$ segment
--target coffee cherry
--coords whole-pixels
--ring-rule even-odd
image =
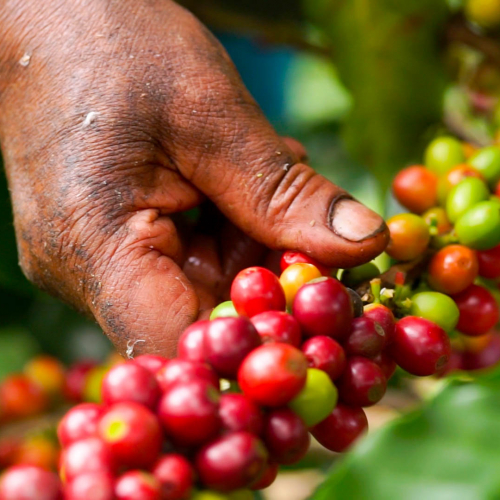
[[[237,312],[241,315],[251,317],[262,312],[273,310],[285,310],[286,302],[284,292],[278,279],[272,272],[264,268],[258,267],[251,267],[240,272],[233,281],[231,288],[231,298]]]
[[[241,364],[238,375],[238,382],[243,392],[257,404],[274,407],[285,405],[300,392],[306,382],[307,366],[307,361],[303,353],[294,347],[287,344],[268,344],[259,347],[250,353]]]
[[[260,337],[253,325],[247,317],[227,317],[225,318],[219,318],[211,321],[204,335],[204,350],[206,360],[221,377],[232,379],[236,377],[239,367],[245,356],[261,344]]]
[[[464,369],[462,361],[462,357],[463,353],[457,350],[452,348],[451,354],[449,359],[446,365],[439,370],[436,374],[437,377],[444,377],[457,371],[463,370]]]
[[[437,231],[437,235],[442,235],[451,231],[453,227],[447,217],[446,213],[444,209],[440,207],[435,207],[426,211],[422,216],[423,219],[429,227],[434,226]]]
[[[207,364],[187,359],[177,359],[167,360],[166,364],[157,372],[156,377],[158,383],[161,390],[164,392],[176,383],[202,379],[207,381],[210,383],[217,389],[219,388],[219,380],[216,374]]]
[[[470,158],[468,162],[475,170],[479,172],[490,186],[495,187],[500,179],[500,149],[496,146],[489,146],[481,149]]]
[[[349,406],[339,403],[333,411],[328,417],[313,428],[311,432],[321,445],[330,450],[336,452],[344,452],[363,434],[368,430],[368,422],[365,413],[362,408]]]
[[[161,494],[161,500],[184,500],[190,497],[194,481],[194,471],[189,461],[181,455],[174,453],[161,456],[152,469],[153,474],[160,484]]]
[[[455,232],[460,243],[473,249],[478,250],[488,250],[500,244],[500,205],[494,201],[482,201],[471,208],[460,217],[455,226]]]
[[[49,404],[49,400],[41,387],[30,380],[27,376],[14,374],[6,377],[0,384],[0,407],[4,416],[8,418],[15,419],[25,418],[39,414],[46,410]]]
[[[24,367],[23,372],[30,380],[41,387],[44,393],[53,398],[60,395],[63,390],[65,383],[65,370],[63,365],[55,358],[45,355],[40,355],[29,361]]]
[[[307,340],[302,346],[302,351],[305,355],[310,368],[316,368],[322,370],[329,375],[333,382],[341,375],[345,368],[346,364],[346,358],[344,350],[336,341],[329,337],[323,336],[316,336]]]
[[[266,464],[265,469],[260,478],[254,483],[249,487],[253,490],[259,490],[264,489],[268,487],[273,484],[278,474],[279,468],[279,464],[271,461]]]
[[[337,279],[324,277],[305,285],[298,291],[293,304],[293,313],[302,329],[303,334],[310,337],[318,335],[325,335],[337,339],[342,339],[348,336],[353,318],[353,309],[350,297],[344,286]]]
[[[307,427],[311,427],[324,419],[333,409],[337,403],[338,395],[337,390],[328,375],[323,371],[313,368],[308,368],[307,374],[306,384],[296,397],[291,400],[288,406],[303,420]]]
[[[382,370],[375,362],[366,358],[359,356],[355,356],[347,359],[347,365],[345,371],[339,379],[337,385],[339,392],[339,397],[342,402],[351,406],[361,406],[363,407],[375,405],[384,396],[386,389],[386,380]]]
[[[93,437],[97,435],[97,430],[100,419],[104,412],[104,407],[100,405],[92,403],[82,403],[72,408],[67,412],[58,425],[57,432],[59,441],[63,447],[67,447],[72,443],[89,437]]]
[[[145,355],[141,355],[133,359],[133,362],[145,368],[155,375],[169,360],[165,358],[160,356],[147,354]]]
[[[478,251],[477,255],[479,266],[479,272],[480,276],[490,279],[496,279],[500,277],[500,245],[497,246],[489,250],[482,251]]]
[[[389,353],[400,367],[414,375],[421,376],[426,376],[434,374],[447,364],[451,351],[450,343],[448,337],[443,329],[434,323],[423,318],[418,318],[413,316],[409,316],[397,321],[394,339],[393,343],[389,347]]]
[[[456,294],[464,290],[473,283],[477,276],[479,267],[476,252],[462,245],[450,245],[438,251],[431,259],[428,269],[429,274],[428,279],[431,286],[438,291],[450,295]]]
[[[490,194],[488,187],[482,180],[474,177],[468,177],[452,188],[446,199],[446,212],[450,222],[455,223],[461,216],[478,203],[486,200],[489,198]]]
[[[178,346],[178,357],[184,359],[191,359],[189,360],[204,362],[205,360],[204,345],[204,336],[207,329],[211,322],[207,320],[202,320],[194,323],[184,330],[179,339]]]
[[[256,435],[261,434],[263,425],[263,418],[261,410],[256,404],[243,394],[228,393],[221,395],[220,399],[219,414],[222,425],[225,430],[234,432],[241,431],[246,431]]]
[[[84,390],[83,393],[83,400],[88,402],[101,403],[102,401],[102,387],[103,381],[109,370],[109,367],[105,365],[97,365],[89,371],[86,377]]]
[[[420,214],[437,204],[437,189],[438,179],[436,174],[428,170],[424,167],[417,165],[403,169],[399,172],[394,179],[392,187],[395,198],[406,208],[412,212]]]
[[[500,23],[500,2],[497,0],[467,0],[465,4],[465,13],[468,20],[484,29],[496,29]]]
[[[477,152],[479,148],[475,145],[470,143],[471,142],[462,142],[462,147],[466,160],[470,158]]]
[[[91,437],[73,443],[64,450],[61,457],[61,473],[66,481],[71,481],[76,477],[85,473],[94,473],[101,472],[113,474],[115,466],[109,447],[100,439],[96,437]]]
[[[374,357],[382,351],[387,342],[385,332],[381,326],[375,321],[368,317],[364,316],[359,318],[355,318],[352,323],[352,330],[343,345],[345,351],[348,356],[358,355],[368,357]]]
[[[162,500],[159,481],[151,474],[147,472],[138,470],[133,470],[125,473],[117,479],[115,486],[115,500]]]
[[[301,334],[300,327],[296,319],[291,315],[281,311],[269,311],[252,316],[251,321],[260,336],[262,344],[271,343],[286,343],[299,348],[301,340]]]
[[[390,232],[390,240],[386,250],[390,257],[402,261],[407,261],[415,259],[425,252],[428,246],[430,239],[429,228],[422,218],[413,214],[406,213],[393,216],[386,222]]]
[[[425,152],[425,164],[429,170],[439,175],[443,175],[456,165],[464,163],[465,159],[462,144],[458,140],[453,137],[447,136],[443,136],[435,139],[429,144]]]
[[[394,335],[395,325],[396,321],[392,312],[389,308],[381,304],[377,304],[369,304],[364,307],[364,316],[373,320],[381,326],[385,333],[386,339],[386,345],[390,344]]]
[[[210,382],[203,380],[192,380],[187,382],[180,382],[167,389],[160,401],[158,408],[158,415],[166,432],[174,442],[180,445],[191,446],[200,445],[212,438],[219,430],[220,422],[218,414],[219,406],[219,393]]]
[[[411,297],[412,302],[410,311],[411,315],[424,318],[435,323],[447,332],[453,331],[458,323],[459,315],[459,310],[453,299],[448,296],[438,292],[420,292]]]
[[[459,294],[453,297],[461,314],[456,328],[463,334],[474,336],[485,334],[495,326],[499,319],[499,308],[494,297],[486,288],[476,285],[472,285]]]
[[[467,164],[460,164],[448,171],[446,175],[440,178],[438,185],[438,196],[440,204],[445,205],[446,203],[446,198],[453,187],[457,185],[463,180],[469,177],[474,177],[483,180],[482,175],[474,168]]]
[[[392,377],[396,370],[397,366],[396,362],[393,359],[386,351],[382,351],[381,353],[371,359],[382,369],[384,374],[387,381]]]
[[[46,470],[53,470],[57,467],[59,459],[59,448],[51,437],[42,435],[35,435],[24,438],[12,457],[12,464],[29,465],[40,467]]]
[[[145,368],[131,361],[129,361],[112,367],[102,381],[102,398],[107,405],[125,401],[132,401],[146,406],[154,410],[160,395],[160,391],[154,374]]]
[[[116,464],[132,468],[137,467],[146,468],[153,464],[160,452],[162,439],[162,434],[160,424],[156,415],[147,408],[135,402],[122,402],[111,405],[99,422],[99,436],[108,447]]]
[[[65,385],[63,389],[64,396],[69,400],[73,402],[81,402],[84,397],[84,393],[87,377],[90,372],[97,364],[93,361],[88,360],[79,362],[70,367],[66,374]]]
[[[489,343],[491,339],[495,334],[493,331],[489,332],[489,333],[479,336],[474,337],[460,334],[456,340],[457,345],[457,349],[460,348],[462,352],[470,352],[477,353],[482,351]]]
[[[201,481],[205,486],[221,491],[229,491],[248,486],[258,479],[266,465],[268,456],[263,444],[256,436],[244,431],[227,434],[207,444],[197,453],[195,461],[197,470]]]
[[[318,268],[317,268],[311,264],[305,263],[297,263],[289,266],[284,270],[279,279],[280,282],[285,294],[287,307],[291,308],[296,295],[299,289],[304,285],[312,280],[320,278],[322,275]]]
[[[94,472],[90,473],[85,473],[75,477],[65,485],[64,492],[64,496],[65,500],[115,500],[114,493],[114,479],[111,474],[104,472]]]
[[[264,441],[269,452],[270,458],[278,463],[287,465],[295,463],[301,460],[308,451],[310,443],[310,437],[306,426],[301,418],[289,409],[283,408],[271,411],[266,417],[264,427]]]
[[[316,267],[320,271],[323,276],[332,276],[332,268],[327,267],[320,264],[319,262],[305,254],[299,252],[291,251],[285,251],[282,256],[280,263],[281,271],[284,272],[290,265],[298,263],[306,263],[311,264]]]
[[[475,351],[466,350],[461,353],[461,363],[460,368],[466,370],[477,370],[489,368],[497,365],[500,361],[500,336],[497,334],[493,334],[488,340],[486,345],[482,349]]]
[[[212,311],[209,319],[212,320],[219,318],[226,317],[237,317],[238,313],[236,310],[232,301],[225,301],[215,307]]]
[[[2,470],[10,466],[15,462],[17,454],[19,450],[22,445],[22,439],[14,436],[4,437],[0,440],[0,467]]]
[[[3,500],[61,500],[62,497],[61,492],[60,483],[56,475],[50,472],[37,467],[26,465],[18,465],[9,468],[4,472],[0,478],[0,498]]]

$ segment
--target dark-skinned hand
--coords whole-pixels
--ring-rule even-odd
[[[227,294],[227,289],[236,272],[246,266],[264,264],[271,250],[293,249],[307,253],[324,264],[337,267],[357,266],[383,251],[389,235],[382,219],[303,163],[304,151],[297,142],[277,136],[244,86],[226,52],[204,26],[188,12],[169,0],[3,0],[0,5],[0,138],[13,204],[20,263],[29,280],[94,317],[122,353],[134,346],[134,354],[149,352],[172,356],[180,332]],[[201,204],[202,216],[197,228],[185,223],[181,213]]]

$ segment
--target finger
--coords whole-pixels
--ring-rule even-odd
[[[265,247],[250,238],[231,223],[227,221],[218,233],[211,236],[204,234],[198,234],[193,237],[186,252],[186,258],[183,270],[186,275],[191,281],[202,284],[214,294],[218,301],[229,299],[229,290],[233,279],[239,271],[247,267],[262,264],[266,252]]]
[[[183,330],[198,317],[200,302],[194,287],[185,276],[178,264],[181,260],[182,250],[175,226],[170,219],[159,215],[159,210],[143,210],[133,214],[115,236],[107,244],[95,265],[95,273],[99,280],[99,288],[88,304],[93,314],[120,352],[130,357],[143,353],[155,353],[170,357],[175,355],[177,339]]]
[[[351,267],[370,260],[383,251],[388,241],[387,228],[382,218],[323,177],[317,174],[309,167],[299,162],[291,151],[277,139],[274,143],[272,138],[262,144],[252,142],[242,145],[244,152],[236,155],[248,158],[246,169],[233,162],[231,156],[218,154],[211,162],[198,167],[191,181],[209,196],[226,216],[250,237],[273,249],[280,250],[290,249],[305,252],[325,264],[334,267]],[[261,151],[256,159],[255,151]]]
[[[243,85],[227,55],[217,43],[196,34],[193,40],[206,57],[194,56],[193,72],[188,74],[200,84],[195,88],[179,81],[176,89],[184,96],[182,113],[169,115],[170,121],[164,125],[165,132],[164,147],[172,152],[177,168],[187,179],[212,200],[227,217],[250,237],[273,249],[288,249],[302,251],[331,267],[350,267],[370,260],[384,249],[388,241],[388,230],[382,218],[300,161],[299,156],[275,132]],[[168,134],[173,128],[176,132],[177,142],[169,141]]]

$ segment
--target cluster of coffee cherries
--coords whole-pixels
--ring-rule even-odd
[[[85,401],[98,401],[100,397],[100,391],[102,379],[111,366],[122,359],[114,351],[105,362],[100,364],[92,360],[81,360],[68,367],[64,366],[57,358],[44,354],[36,356],[26,362],[21,372],[9,374],[0,383],[0,428],[5,425],[38,416],[56,410],[58,407]],[[0,467],[2,462],[0,450]]]
[[[240,271],[232,283],[231,300],[215,307],[209,320],[198,321],[186,329],[179,340],[177,358],[171,360],[149,355],[118,364],[108,371],[102,383],[102,402],[78,404],[68,412],[59,425],[58,434],[63,449],[60,462],[60,481],[53,473],[22,465],[6,471],[0,481],[0,499],[22,498],[44,500],[64,499],[141,500],[211,499],[226,500],[251,498],[251,491],[266,488],[275,480],[280,465],[294,464],[304,457],[310,445],[311,433],[321,445],[335,452],[345,451],[368,427],[364,409],[380,401],[397,364],[414,375],[431,375],[446,367],[451,351],[448,336],[439,325],[421,317],[409,316],[396,321],[392,311],[380,302],[364,305],[359,295],[332,276],[333,271],[297,252],[285,252],[281,262],[282,272],[280,278],[266,268],[254,267]],[[37,492],[37,497],[19,495],[28,487]]]
[[[38,355],[27,361],[21,371],[6,376],[0,383],[0,471],[12,465],[31,465],[50,470],[57,470],[60,447],[54,429],[58,414],[71,405],[87,401],[100,401],[101,382],[106,372],[115,364],[124,360],[113,352],[104,363],[99,364],[91,360],[81,360],[66,368],[57,358],[47,355]]]
[[[425,165],[417,165],[406,168],[397,175],[393,184],[394,195],[401,204],[412,212],[396,215],[387,221],[392,238],[386,252],[397,261],[417,261],[422,268],[411,286],[402,292],[394,309],[428,319],[445,329],[452,339],[453,353],[448,369],[480,369],[496,364],[500,359],[500,340],[494,329],[499,319],[500,235],[500,147],[490,146],[478,150],[451,137],[439,137],[429,144],[425,154]]]

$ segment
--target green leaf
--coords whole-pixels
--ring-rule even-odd
[[[366,438],[349,454],[343,459],[313,496],[312,500],[397,500],[475,500],[500,499],[500,377],[498,372],[470,384],[452,381],[433,399],[417,410],[395,421]]]
[[[429,125],[436,123],[440,119],[442,98],[446,82],[445,68],[440,58],[440,45],[439,40],[448,12],[445,0],[379,0],[371,2],[364,0],[304,0],[304,6],[310,18],[321,27],[333,46],[333,58],[340,76],[353,98],[354,106],[345,126],[344,135],[349,148],[357,159],[368,165],[386,188],[393,173],[410,160],[419,159],[423,133]]]

